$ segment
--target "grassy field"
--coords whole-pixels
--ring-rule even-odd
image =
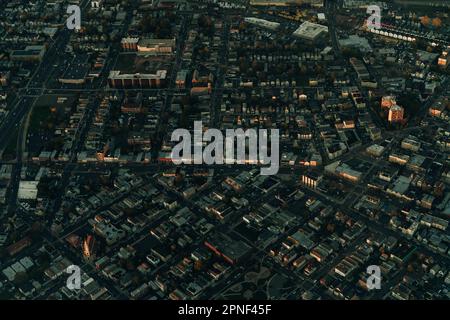
[[[29,131],[31,132],[35,132],[42,128],[44,124],[49,122],[49,120],[51,112],[49,107],[47,106],[38,106],[36,105],[33,109],[29,125]]]

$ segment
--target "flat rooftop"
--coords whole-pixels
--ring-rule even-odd
[[[322,34],[328,32],[328,27],[323,25],[318,24],[309,22],[310,21],[305,21],[305,22],[301,24],[299,28],[295,31],[294,31],[293,35],[304,39],[310,40],[314,40],[320,36]]]
[[[20,181],[19,186],[18,195],[18,199],[27,200],[35,200],[37,197],[38,191],[37,186],[39,182],[37,181]]]

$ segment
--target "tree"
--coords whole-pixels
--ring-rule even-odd
[[[433,27],[438,28],[440,28],[442,24],[442,22],[440,18],[437,17],[433,19],[432,22]]]
[[[7,252],[6,248],[2,247],[1,249],[0,247],[0,258],[5,258],[7,256]]]
[[[138,285],[142,283],[142,278],[141,274],[137,272],[133,272],[132,278],[131,280],[134,285]]]
[[[427,26],[430,24],[430,18],[428,16],[424,16],[420,18],[420,23],[421,21],[422,25]]]
[[[43,225],[39,222],[37,221],[36,223],[35,221],[31,227],[29,234],[32,239],[38,239],[40,236],[43,229]]]
[[[198,271],[202,269],[203,265],[202,261],[201,260],[197,260],[194,264],[194,270]]]
[[[26,272],[17,272],[15,276],[14,282],[16,285],[20,285],[23,284],[28,281],[29,278]]]
[[[300,68],[300,74],[302,75],[306,75],[308,71],[307,67],[305,66],[307,65],[302,64]]]
[[[179,186],[183,183],[184,179],[184,178],[183,174],[179,172],[180,173],[177,173],[174,180],[174,184],[175,186]]]
[[[327,224],[327,231],[331,233],[334,232],[335,228],[335,225],[331,223]]]
[[[150,17],[147,13],[142,19],[139,26],[141,30],[145,33],[150,33],[154,32],[155,28],[155,23],[151,16]]]

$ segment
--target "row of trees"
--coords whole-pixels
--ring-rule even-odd
[[[435,28],[440,28],[442,25],[442,21],[440,18],[436,17],[432,19],[431,18],[427,16],[422,16],[424,17],[420,17],[420,20],[421,24],[427,27],[428,26],[429,26],[431,22],[431,25]]]
[[[174,21],[175,17],[171,16],[163,17],[153,17],[148,14],[144,16],[139,25],[139,29],[144,33],[151,33],[155,34],[155,37],[163,39],[167,39],[172,37],[173,35],[171,21]]]

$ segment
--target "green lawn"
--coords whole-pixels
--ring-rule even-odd
[[[48,123],[50,118],[51,112],[49,107],[47,106],[38,106],[36,105],[33,109],[29,125],[29,131],[31,132],[35,132],[42,128],[42,124]]]

